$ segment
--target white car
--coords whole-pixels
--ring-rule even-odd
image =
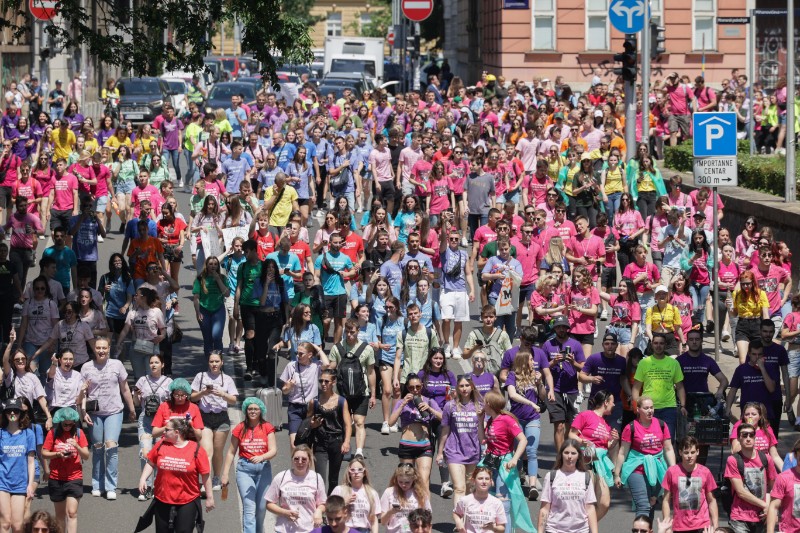
[[[172,104],[176,111],[176,115],[179,115],[188,105],[187,95],[189,86],[185,80],[178,78],[162,77],[169,87],[170,93],[170,99]]]

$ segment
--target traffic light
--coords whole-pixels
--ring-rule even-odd
[[[666,35],[665,33],[666,29],[664,26],[660,26],[655,23],[650,23],[650,56],[652,61],[657,61],[661,55],[666,53],[665,43],[666,39]]]
[[[635,36],[626,38],[623,45],[624,49],[623,53],[613,55],[614,62],[620,62],[621,67],[613,69],[614,74],[618,76],[622,76],[624,81],[634,83],[636,82],[638,65],[637,64],[637,48]]]

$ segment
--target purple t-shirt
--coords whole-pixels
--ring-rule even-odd
[[[432,399],[439,405],[444,405],[446,401],[446,393],[448,385],[454,391],[457,384],[455,374],[449,370],[445,373],[432,373],[428,374],[427,379],[424,375],[424,370],[419,370],[418,375],[423,382],[422,394],[425,398]]]
[[[780,400],[782,396],[780,385],[780,367],[789,364],[788,353],[784,347],[777,343],[773,342],[764,346],[764,358],[765,368],[768,374],[778,385],[772,396],[774,400]]]
[[[478,425],[479,421],[475,406],[472,402],[462,406],[458,405],[455,401],[449,401],[443,409],[442,426],[450,427],[450,433],[444,447],[444,455],[448,463],[455,464],[476,464],[480,457],[480,444],[478,438]]]
[[[730,386],[739,389],[740,393],[740,405],[743,409],[746,403],[751,402],[757,402],[762,403],[766,406],[768,417],[772,417],[773,413],[772,402],[773,398],[767,389],[762,375],[760,370],[749,363],[738,365],[730,381]],[[778,386],[775,390],[779,390]]]
[[[123,411],[123,403],[120,386],[127,381],[128,375],[121,361],[114,359],[108,359],[104,365],[100,366],[93,360],[88,361],[81,369],[81,374],[85,381],[90,381],[86,397],[90,400],[98,400],[98,410],[95,414],[99,416],[105,416],[115,414]]]
[[[534,370],[541,372],[543,368],[548,367],[548,358],[546,353],[538,347],[531,347],[533,356]],[[517,354],[520,350],[520,346],[515,346],[504,352],[500,368],[503,369],[511,369]]]
[[[182,123],[177,118],[173,117],[173,121],[169,122],[162,120],[159,127],[163,137],[163,150],[176,150],[180,148],[180,141],[181,137],[180,133],[183,127]]]
[[[715,360],[702,352],[698,357],[693,357],[687,351],[676,358],[683,370],[684,380],[683,382],[686,393],[708,393],[708,374],[717,375],[721,370]]]
[[[421,414],[411,401],[403,406],[399,418],[400,427],[403,428],[413,423],[429,424],[433,416],[431,413]],[[441,410],[438,404],[433,400],[428,400],[424,403],[428,403],[429,407],[437,411]],[[399,399],[395,404],[394,409],[396,410],[399,404],[400,404],[404,401]]]
[[[468,375],[472,380],[472,381],[477,391],[480,393],[481,397],[484,397],[487,392],[493,389],[494,385],[494,375],[489,372],[485,371],[479,376],[469,373]]]
[[[618,403],[621,399],[621,393],[622,387],[620,381],[620,376],[624,375],[626,371],[626,360],[622,356],[616,355],[612,358],[605,357],[602,352],[598,352],[589,356],[582,370],[582,372],[590,376],[603,376],[603,382],[599,384],[591,384],[591,396],[602,389],[612,394]]]
[[[558,392],[564,394],[577,394],[578,388],[577,369],[571,364],[567,362],[563,362],[551,368],[554,384],[554,392]],[[576,340],[570,337],[565,342],[561,343],[558,339],[554,337],[542,346],[543,351],[548,355],[548,360],[552,360],[561,352],[568,347],[570,348],[574,357],[576,362],[584,362],[585,358],[581,344]]]
[[[511,399],[510,402],[512,414],[517,417],[521,424],[524,425],[531,421],[540,419],[540,415],[532,406],[525,404],[519,403]],[[532,385],[527,387],[518,387],[515,373],[512,370],[508,375],[505,384],[508,386],[512,386],[516,387],[516,392],[534,403],[538,403],[538,397],[536,387]]]

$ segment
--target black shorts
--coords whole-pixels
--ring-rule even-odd
[[[577,414],[577,410],[574,405],[578,394],[563,394],[555,391],[555,402],[547,402],[547,409],[549,413],[550,423],[563,422],[570,424]]]
[[[201,411],[201,416],[205,427],[213,431],[230,431],[230,419],[227,410],[217,413],[208,413]]]
[[[357,415],[366,416],[368,412],[369,406],[369,396],[357,396],[353,397],[346,397],[347,402],[349,410],[352,414]]]
[[[617,286],[617,276],[616,267],[602,267],[601,278],[601,287],[609,288]]]
[[[741,341],[751,342],[755,340],[761,339],[760,329],[761,319],[759,318],[739,318],[735,331],[734,337],[736,342]]]
[[[303,403],[289,403],[287,410],[288,417],[289,433],[292,434],[296,434],[300,425],[307,415],[308,406]]]
[[[183,258],[183,251],[177,244],[173,245],[166,244],[168,245],[164,245],[164,258],[167,262],[174,263],[181,263]]]
[[[329,318],[346,318],[348,311],[348,303],[346,294],[331,296],[325,296],[324,299],[325,308]]]
[[[429,440],[425,445],[415,446],[400,442],[398,449],[398,458],[402,460],[415,460],[421,457],[433,457],[433,449]]]
[[[61,481],[50,478],[48,481],[48,491],[51,502],[63,502],[69,497],[77,499],[81,499],[83,495],[83,488],[82,479],[79,479],[67,481]]]
[[[0,186],[0,208],[12,208],[12,187]]]
[[[50,209],[50,227],[51,231],[52,231],[58,228],[62,228],[66,231],[69,231],[70,224],[70,219],[72,215],[72,210],[60,210]]]
[[[594,336],[593,332],[588,334],[571,334],[570,336],[577,341],[582,345],[594,345]]]
[[[521,310],[521,306],[529,302],[531,296],[535,290],[536,284],[532,283],[526,286],[520,286],[519,291],[519,295],[517,303],[517,308]]]
[[[458,193],[460,194],[454,194],[454,198],[456,202],[456,203],[460,203],[463,199],[463,193]]]
[[[297,199],[298,206],[303,206],[310,205],[310,199],[306,198],[304,199]]]
[[[394,180],[390,180],[384,181],[379,181],[381,187],[380,196],[381,200],[385,202],[388,200],[394,200],[396,191],[395,184]]]
[[[256,317],[258,312],[258,308],[256,307],[245,305],[240,305],[240,317],[242,321],[243,327],[245,331],[255,331],[256,327]]]

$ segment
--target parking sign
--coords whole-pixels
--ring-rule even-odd
[[[723,112],[715,113],[694,113],[693,118],[693,130],[694,134],[693,151],[694,157],[736,156],[737,148],[736,128],[737,120],[736,114],[732,112]]]

